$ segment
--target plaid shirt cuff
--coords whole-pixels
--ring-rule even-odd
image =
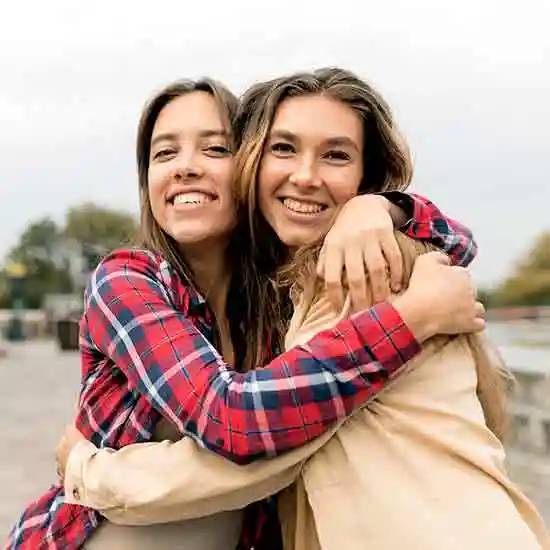
[[[365,315],[365,312],[354,315],[350,320],[359,334],[367,334],[370,350],[375,353],[376,358],[379,363],[383,363],[390,378],[421,351],[421,346],[395,307],[387,302],[375,306],[370,311],[370,315]],[[373,318],[377,321],[377,332],[374,331],[371,322]],[[371,356],[363,358],[363,360],[371,360]]]

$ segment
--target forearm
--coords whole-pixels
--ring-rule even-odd
[[[391,378],[420,350],[420,346],[394,307],[387,303],[378,305],[317,335],[305,345],[284,353],[266,367],[239,374],[227,363],[192,323],[166,300],[167,293],[158,282],[147,260],[130,254],[133,263],[130,269],[124,256],[111,258],[92,278],[84,326],[90,327],[89,342],[108,357],[125,376],[130,387],[142,395],[184,435],[191,437],[201,445],[233,461],[242,463],[268,456],[274,456],[301,446],[326,432],[337,421],[349,415],[379,392]]]
[[[433,203],[420,195],[397,192],[379,193],[390,202],[390,214],[394,223],[395,227],[414,239],[426,241],[449,255],[455,265],[467,266],[474,260],[477,254],[477,245],[470,230],[466,226],[447,216]]]
[[[71,452],[65,473],[66,501],[95,509],[113,523],[132,525],[162,523],[202,517],[229,510],[239,509],[280,491],[295,481],[305,460],[314,454],[333,435],[332,431],[301,448],[271,460],[263,460],[244,466],[237,465],[199,447],[188,438],[173,443],[168,441],[130,445],[119,450],[99,449],[86,440],[79,442]]]
[[[189,400],[179,408],[185,410],[188,420],[182,427],[215,452],[238,463],[243,463],[266,457],[272,457],[299,447],[326,432],[336,422],[348,416],[382,390],[390,379],[420,350],[420,346],[393,306],[381,304],[348,320],[342,321],[333,329],[319,333],[306,344],[284,353],[266,367],[242,374],[222,369],[197,373],[194,386],[197,398],[192,407]]]

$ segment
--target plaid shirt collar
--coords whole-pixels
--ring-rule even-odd
[[[186,291],[182,298],[182,309],[188,316],[205,320],[204,322],[209,323],[213,321],[213,316],[206,300],[198,290],[193,282],[185,274],[181,274],[181,278],[185,284]],[[177,271],[171,266],[167,260],[161,258],[160,254],[155,256],[159,262],[159,275],[165,280],[173,278],[174,274]]]

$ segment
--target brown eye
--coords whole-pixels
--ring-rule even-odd
[[[233,154],[231,150],[225,146],[221,145],[213,145],[206,148],[206,152],[211,155],[209,156],[216,157],[225,157],[230,156]]]
[[[293,154],[296,152],[294,147],[290,143],[280,142],[278,143],[274,143],[271,147],[271,152],[279,156],[288,156]]]
[[[171,148],[165,148],[159,150],[153,155],[153,159],[163,161],[161,160],[166,160],[176,154],[175,150]]]
[[[332,151],[328,151],[325,155],[325,158],[332,161],[339,162],[346,162],[350,160],[351,159],[350,155],[343,151],[339,150],[330,150]]]

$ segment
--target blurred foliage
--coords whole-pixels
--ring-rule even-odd
[[[493,304],[493,294],[490,289],[479,288],[477,293],[478,297],[478,300],[483,303],[486,308],[491,307]]]
[[[40,308],[45,295],[50,294],[81,292],[88,274],[93,270],[102,257],[112,249],[129,244],[137,228],[135,218],[128,213],[107,209],[88,203],[69,209],[62,227],[49,217],[42,218],[29,224],[5,259],[5,267],[14,262],[21,263],[26,267],[25,295],[27,308]],[[10,307],[12,298],[10,290],[12,285],[8,272],[4,269],[0,274],[0,308]]]
[[[84,261],[86,270],[91,272],[105,254],[119,247],[127,245],[131,242],[137,231],[136,220],[133,216],[125,212],[105,209],[91,203],[87,203],[70,209],[67,213],[63,233],[66,240],[72,242],[79,252]]]
[[[546,232],[538,237],[531,248],[517,264],[510,275],[491,293],[490,298],[492,305],[499,306],[541,306],[550,305],[550,232]]]

